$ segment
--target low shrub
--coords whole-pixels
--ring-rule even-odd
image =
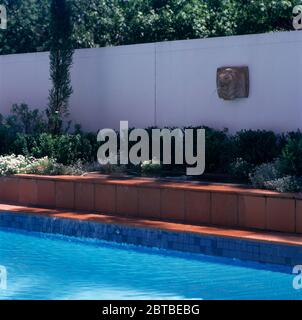
[[[254,166],[249,163],[241,158],[237,158],[235,161],[230,164],[229,173],[234,177],[243,180],[248,180],[249,176],[252,171],[254,167]]]
[[[250,180],[255,187],[257,187],[275,190],[281,192],[301,192],[302,190],[302,135],[300,131],[295,132],[290,132],[285,135],[282,135],[281,140],[282,150],[278,158],[273,162],[258,166],[250,176]]]
[[[286,175],[302,176],[302,135],[298,133],[298,134],[294,135],[290,135],[282,151],[282,155],[280,157],[280,168],[283,174]]]
[[[272,161],[281,154],[281,148],[282,148],[280,136],[271,131],[259,130],[243,130],[236,133],[234,137],[232,138],[233,142],[233,151],[237,158],[241,158],[245,161],[253,165],[258,165]]]
[[[47,131],[47,124],[44,117],[44,114],[37,109],[30,110],[27,104],[22,103],[20,104],[14,104],[11,109],[11,114],[6,119],[7,125],[17,132],[27,134],[38,134]]]
[[[250,179],[254,187],[267,189],[274,190],[280,192],[302,192],[302,178],[298,176],[294,175],[285,175],[283,169],[282,161],[278,159],[273,162],[267,164],[263,164],[257,167],[250,176]]]
[[[60,175],[64,174],[64,165],[58,163],[53,159],[46,157],[40,158],[38,159],[31,157],[27,159],[31,162],[21,171],[23,171],[22,173],[32,174],[43,175]]]
[[[80,161],[74,164],[69,166],[65,166],[59,163],[54,159],[46,157],[41,158],[27,157],[20,155],[17,156],[13,154],[9,156],[0,156],[0,176],[5,176],[15,174],[27,174],[50,175],[82,175],[85,171],[85,167]]]
[[[13,154],[9,156],[0,156],[0,175],[2,176],[15,174],[26,173],[26,169],[31,163],[33,159],[25,157],[21,155],[17,156]]]
[[[79,160],[73,164],[69,165],[61,165],[63,170],[61,174],[66,175],[82,175],[87,172],[91,171],[91,167],[92,168],[90,164],[84,164]],[[54,174],[55,176],[55,173]]]
[[[160,173],[162,169],[162,165],[157,161],[152,160],[150,161],[144,161],[141,165],[141,170],[142,174],[150,175],[154,174],[158,174]]]
[[[44,157],[55,158],[58,162],[66,165],[70,165],[80,160],[83,162],[92,162],[96,160],[97,150],[99,145],[97,141],[95,133],[82,133],[80,126],[75,126],[75,133],[66,133],[59,135],[54,135],[47,133],[47,123],[44,114],[36,109],[32,110],[25,104],[15,105],[12,106],[10,115],[6,117],[0,116],[0,155],[19,154],[39,158]]]
[[[301,192],[302,190],[302,179],[294,176],[287,176],[274,180],[265,182],[264,185],[267,189],[270,189],[275,190],[279,192]]]
[[[262,164],[254,169],[252,173],[250,175],[250,179],[254,187],[261,188],[267,188],[266,183],[268,181],[273,181],[282,178],[282,174],[280,170],[280,165],[279,161],[274,161],[274,162]]]
[[[127,173],[127,167],[124,165],[114,165],[109,163],[105,165],[100,165],[98,169],[99,172],[104,174],[113,175],[118,175],[122,174]],[[94,170],[95,172],[95,168],[94,166]]]
[[[207,131],[205,132],[206,138],[206,143],[205,147],[206,157],[206,173],[226,173],[228,169],[229,163],[230,163],[233,150],[230,138],[228,134],[228,129],[221,130],[217,130],[207,127],[202,127]]]
[[[96,135],[94,135],[96,143],[93,142],[92,135],[84,134],[66,134],[57,136],[47,133],[43,133],[36,136],[17,133],[15,141],[12,144],[11,151],[16,154],[21,154],[38,158],[44,157],[55,158],[58,162],[66,165],[70,165],[80,160],[83,162],[92,162],[96,160],[97,150],[97,146]]]

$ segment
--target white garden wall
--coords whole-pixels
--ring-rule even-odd
[[[119,120],[129,120],[130,126],[145,127],[154,125],[161,126],[175,126],[206,125],[218,128],[228,127],[232,132],[243,128],[262,129],[271,129],[279,131],[302,129],[302,31],[253,35],[167,42],[94,49],[77,50],[75,54],[72,78],[74,92],[70,104],[71,118],[74,122],[81,123],[85,130],[97,130],[104,127],[119,127]],[[13,103],[24,102],[35,108],[45,108],[50,85],[48,69],[48,52],[16,55],[0,56],[0,112],[6,114]],[[250,98],[227,102],[218,98],[216,90],[216,68],[228,65],[248,65],[250,70]]]

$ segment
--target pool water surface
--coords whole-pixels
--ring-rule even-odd
[[[72,238],[67,237],[0,229],[0,266],[4,266],[7,271],[7,290],[0,289],[0,299],[177,299],[302,299],[302,290],[293,290],[293,282],[294,276],[291,272],[291,268],[264,265],[256,263],[242,262],[230,259],[178,253],[165,250],[141,248],[132,246],[88,240],[78,241]]]

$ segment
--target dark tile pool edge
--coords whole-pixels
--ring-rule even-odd
[[[34,232],[38,232],[76,237],[97,239],[112,242],[129,244],[184,252],[198,254],[239,259],[264,263],[292,266],[302,263],[302,247],[297,245],[289,245],[242,239],[210,235],[204,235],[186,232],[171,231],[159,229],[138,227],[127,225],[103,223],[92,221],[80,221],[72,219],[45,216],[30,214],[4,212],[0,212],[0,228],[8,228],[19,229]]]

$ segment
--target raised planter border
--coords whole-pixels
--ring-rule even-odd
[[[49,208],[90,211],[127,217],[168,221],[173,221],[185,224],[198,225],[220,226],[232,228],[252,229],[292,233],[302,233],[302,195],[275,192],[248,188],[235,185],[210,184],[191,182],[180,182],[147,178],[117,178],[99,175],[95,176],[54,176],[17,175],[0,178],[0,202],[11,203]]]

